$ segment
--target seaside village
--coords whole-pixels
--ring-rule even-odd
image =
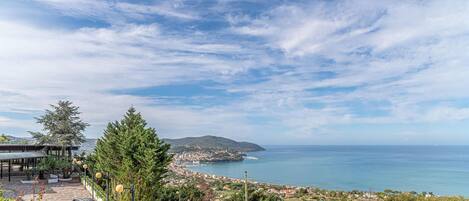
[[[243,160],[245,153],[241,151],[233,151],[228,148],[204,147],[204,144],[216,144],[220,140],[237,143],[228,139],[211,136],[196,138],[203,143],[193,147],[185,145],[176,152],[156,134],[155,130],[147,125],[143,116],[132,107],[124,114],[121,120],[109,124],[102,136],[97,140],[85,139],[83,132],[89,124],[82,121],[79,116],[79,107],[68,101],[60,101],[36,119],[43,127],[43,132],[31,132],[31,138],[20,138],[4,134],[0,136],[0,201],[22,200],[27,201],[47,200],[102,201],[175,201],[203,201],[207,200],[222,201],[274,201],[285,200],[289,201],[312,200],[354,200],[358,201],[381,200],[397,201],[402,200],[464,200],[464,197],[447,197],[435,195],[431,193],[403,192],[388,190],[380,192],[325,190],[313,187],[301,187],[260,183],[250,178],[248,171],[240,170],[240,178],[232,178],[195,172],[189,169],[187,165],[198,165],[202,163],[230,162]],[[264,150],[258,146],[256,150]]]
[[[0,0],[0,201],[469,201],[469,0]]]

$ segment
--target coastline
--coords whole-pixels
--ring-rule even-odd
[[[187,178],[193,178],[202,179],[206,181],[209,180],[214,180],[221,181],[225,183],[235,183],[244,184],[245,180],[243,179],[235,178],[224,176],[205,173],[199,172],[194,171],[188,168],[186,164],[178,165],[173,164],[169,166],[172,171],[177,174]],[[270,187],[266,190],[269,192],[280,196],[283,198],[287,198],[291,197],[299,190],[303,188],[312,188],[314,187],[302,187],[290,185],[281,185],[262,182],[259,182],[248,178],[247,181],[249,185],[253,185],[257,187],[261,187],[263,188]]]
[[[257,189],[262,189],[269,193],[274,194],[286,200],[295,200],[307,196],[323,199],[330,199],[345,198],[348,200],[384,200],[391,196],[421,196],[427,198],[454,198],[464,200],[464,197],[456,195],[450,196],[445,196],[434,194],[430,192],[423,192],[419,193],[415,192],[404,192],[391,190],[377,191],[368,191],[356,190],[348,191],[342,190],[324,189],[312,186],[300,186],[284,184],[276,184],[256,181],[248,178],[247,184],[254,187]],[[194,171],[188,168],[186,164],[170,164],[170,170],[176,174],[186,179],[187,180],[182,180],[178,183],[173,183],[173,185],[180,185],[189,180],[193,179],[202,181],[209,186],[212,184],[221,182],[224,185],[222,190],[233,190],[225,187],[232,183],[239,184],[244,184],[244,179],[235,178],[224,176]]]

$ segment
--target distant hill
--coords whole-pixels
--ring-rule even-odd
[[[209,136],[195,137],[189,137],[177,139],[163,139],[166,143],[170,144],[173,152],[177,152],[181,150],[190,149],[219,149],[235,151],[242,152],[247,152],[262,151],[266,149],[256,144],[247,142],[239,142],[226,138],[207,135]]]
[[[4,144],[33,144],[34,142],[34,140],[32,138],[28,137],[14,137],[16,136],[2,134],[2,136],[4,136],[8,138],[10,140],[7,142],[2,143]]]

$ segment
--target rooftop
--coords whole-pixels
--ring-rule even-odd
[[[0,152],[11,151],[39,151],[44,149],[53,150],[62,150],[63,147],[59,145],[44,145],[26,144],[0,144]],[[67,145],[66,150],[72,149],[70,150],[78,150],[80,146],[68,146]]]
[[[4,153],[0,153],[0,159],[1,161],[5,160],[20,159],[35,158],[39,158],[44,157],[47,155],[43,152],[39,151],[37,152],[18,152]]]

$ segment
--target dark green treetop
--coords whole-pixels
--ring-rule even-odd
[[[109,123],[102,138],[98,140],[95,151],[95,167],[96,171],[104,171],[112,175],[113,180],[128,187],[131,183],[135,185],[136,195],[136,200],[149,201],[154,199],[164,184],[163,180],[166,176],[168,171],[167,167],[171,161],[172,157],[168,152],[170,146],[159,139],[154,128],[147,127],[147,123],[139,112],[138,114],[132,106],[127,112],[122,120],[118,122]],[[121,196],[122,200],[130,200],[128,192]]]
[[[37,118],[36,117],[37,123],[42,124],[43,129],[47,133],[35,132],[29,132],[33,137],[36,141],[37,144],[55,144],[63,146],[79,145],[85,141],[85,137],[83,131],[90,125],[82,121],[79,116],[80,114],[79,107],[73,105],[73,103],[69,101],[59,101],[57,105],[50,105],[52,110],[46,109],[45,114]]]

